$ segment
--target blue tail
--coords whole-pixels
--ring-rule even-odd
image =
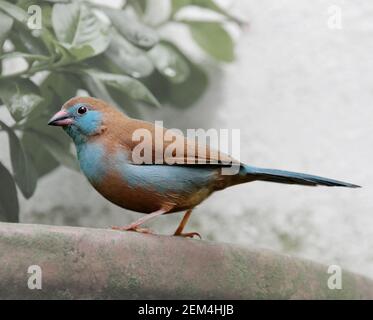
[[[360,186],[353,184],[313,175],[280,170],[272,169],[259,168],[246,165],[244,167],[247,175],[253,180],[267,181],[279,183],[292,184],[297,184],[301,185],[314,186],[320,185],[325,186],[333,186],[355,188],[359,188]]]

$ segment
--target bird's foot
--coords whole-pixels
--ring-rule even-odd
[[[153,234],[153,232],[148,228],[142,228],[135,226],[128,225],[128,226],[119,227],[117,226],[111,226],[112,231],[113,230],[124,231],[131,231],[148,234]]]
[[[194,236],[196,236],[200,238],[201,239],[202,239],[201,235],[199,233],[195,232],[191,232],[187,233],[183,233],[177,234],[175,232],[174,236],[177,236],[187,238],[194,238]]]

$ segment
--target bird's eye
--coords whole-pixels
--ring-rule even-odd
[[[81,115],[86,113],[87,112],[87,108],[84,106],[80,106],[82,107],[79,107],[77,112]]]

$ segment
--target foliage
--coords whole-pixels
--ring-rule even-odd
[[[211,58],[224,62],[233,61],[233,42],[223,25],[228,21],[239,24],[237,20],[211,0],[170,0],[171,11],[167,19],[156,25],[146,24],[146,16],[159,14],[151,10],[149,0],[129,0],[120,8],[109,8],[90,1],[48,0],[26,0],[10,1],[0,0],[0,105],[6,107],[14,122],[13,126],[0,121],[0,130],[8,135],[11,164],[11,171],[0,162],[0,221],[18,221],[19,208],[16,185],[26,199],[34,194],[38,179],[61,165],[78,169],[68,138],[60,131],[49,128],[46,124],[48,119],[67,100],[77,94],[77,90],[85,90],[88,94],[107,100],[131,115],[136,115],[140,103],[157,106],[163,103],[184,107],[193,104],[206,89],[208,81],[204,71],[194,62],[174,43],[162,37],[160,29],[171,22],[189,28],[192,38]],[[199,20],[195,21],[177,19],[177,15],[182,8],[196,6],[219,14],[223,18],[215,22]],[[2,72],[5,62],[16,58],[22,60],[27,67],[11,74]],[[41,15],[41,29],[31,28],[29,22],[38,14],[33,5],[39,6]]]

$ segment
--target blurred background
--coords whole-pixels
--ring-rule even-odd
[[[144,104],[137,104],[114,95],[116,104],[129,114],[151,121],[162,120],[168,128],[216,128],[241,129],[241,160],[252,165],[297,171],[320,175],[362,185],[362,189],[354,189],[290,186],[260,182],[238,186],[216,193],[195,209],[187,230],[199,232],[205,239],[273,249],[279,252],[300,256],[329,264],[338,264],[350,270],[373,277],[373,172],[371,168],[373,161],[373,40],[372,1],[315,0],[311,2],[306,0],[218,1],[220,12],[207,1],[194,1],[208,5],[179,7],[174,19],[179,21],[165,23],[172,10],[170,1],[148,1],[145,13],[134,6],[130,11],[141,17],[141,21],[157,32],[158,37],[177,45],[189,61],[180,61],[176,58],[161,60],[166,53],[161,50],[150,54],[162,79],[149,77],[144,83],[163,105],[160,109]],[[112,205],[95,191],[80,172],[61,166],[54,166],[52,171],[38,178],[35,192],[18,192],[20,222],[105,228],[111,225],[124,225],[142,216]],[[24,60],[37,66],[44,66],[36,57],[22,57],[8,56],[14,48],[8,39],[3,47],[9,61],[3,61],[3,74],[12,74],[24,68]],[[182,217],[181,213],[161,217],[148,226],[165,234],[172,233]],[[28,134],[20,119],[19,133],[9,108],[0,107],[0,119],[21,137]],[[0,131],[0,162],[12,172],[7,135]],[[196,85],[191,88],[183,87],[183,70],[194,70],[189,59],[202,72],[190,81]],[[7,86],[14,78],[4,78],[0,83],[1,99],[5,104],[15,102],[3,91],[12,92]],[[48,72],[37,72],[24,75],[37,84],[46,79]],[[104,94],[84,80],[81,94]],[[202,21],[217,21],[227,33],[199,25]],[[87,60],[87,68],[100,67],[96,57],[82,57],[76,61]],[[160,85],[165,78],[173,84],[169,98],[161,96],[167,90]],[[118,8],[123,5],[122,1],[95,1],[100,12],[102,3]],[[49,106],[59,100],[50,99],[46,110],[51,115],[60,105]],[[48,142],[36,138],[29,149]],[[34,161],[41,163],[45,157],[40,153],[40,158],[31,155]],[[48,151],[57,158],[60,154],[50,146]],[[152,41],[151,33],[145,40],[145,48]],[[115,13],[106,13],[114,25]],[[53,89],[46,88],[39,94],[45,99],[45,92]],[[69,81],[62,81],[62,88],[68,87]],[[53,29],[59,29],[58,23],[52,21]],[[108,58],[119,56],[114,50]],[[173,5],[180,5],[184,1],[173,1]],[[92,79],[100,79],[100,75],[91,75]],[[340,21],[334,19],[335,14],[340,14]],[[164,69],[165,64],[176,69]],[[175,71],[181,80],[175,80]],[[137,1],[143,6],[146,1]],[[133,77],[142,79],[132,72]],[[58,83],[52,79],[48,83]]]

